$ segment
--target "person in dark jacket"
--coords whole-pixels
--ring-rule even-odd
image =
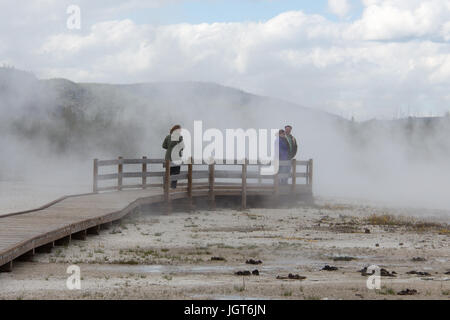
[[[177,161],[181,160],[183,148],[184,146],[183,141],[183,137],[180,135],[181,127],[180,125],[174,125],[170,131],[170,134],[166,136],[163,142],[162,146],[166,151],[165,156],[165,160],[173,161]],[[170,169],[170,175],[178,175],[180,172],[180,166],[171,164]],[[174,189],[177,187],[177,180],[171,182],[171,188]]]
[[[280,129],[279,132],[278,136],[276,140],[276,144],[275,149],[277,153],[278,151],[278,157],[279,161],[287,161],[289,160],[290,152],[290,148],[284,130]],[[283,174],[290,173],[291,167],[290,165],[280,165],[279,168],[279,173]],[[288,182],[288,178],[284,177],[280,178],[280,184],[287,184]]]
[[[289,145],[289,158],[288,160],[294,159],[296,155],[298,150],[298,146],[297,142],[295,138],[291,133],[292,129],[292,126],[288,125],[286,126],[285,127],[285,134],[287,141]]]

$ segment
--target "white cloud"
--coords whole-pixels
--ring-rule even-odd
[[[430,39],[437,38],[442,39],[446,30],[444,24],[450,20],[450,0],[430,0],[426,1],[410,0],[398,0],[394,1],[388,0],[363,0],[366,7],[361,18],[355,22],[351,31],[355,34],[358,34],[368,40],[394,40],[398,39],[402,40],[412,38],[425,37]]]
[[[15,25],[0,29],[0,55],[6,61],[14,63],[17,67],[32,70],[42,77],[65,77],[77,81],[129,82],[193,80],[214,82],[237,87],[259,94],[279,97],[304,105],[346,115],[354,114],[359,118],[383,115],[390,116],[400,108],[408,106],[416,111],[433,109],[434,114],[444,113],[450,105],[450,99],[446,88],[450,87],[450,5],[448,0],[432,0],[425,2],[413,0],[365,0],[363,16],[353,22],[332,22],[319,15],[309,15],[299,11],[286,12],[264,22],[180,24],[158,26],[135,23],[131,20],[103,20],[85,27],[81,32],[72,32],[62,28],[54,28],[54,21],[47,21],[38,28],[32,24],[24,24],[20,28]],[[13,30],[20,30],[23,36],[17,37]],[[119,7],[120,1],[114,2]]]
[[[349,4],[348,0],[328,0],[328,7],[331,12],[341,17],[345,17],[349,12],[351,8],[350,4]]]

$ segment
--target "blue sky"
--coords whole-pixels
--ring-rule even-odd
[[[262,21],[266,21],[286,11],[302,11],[309,14],[319,14],[331,20],[337,20],[341,19],[328,10],[328,0],[317,0],[313,1],[309,0],[187,0],[185,1],[176,1],[156,8],[135,10],[130,12],[124,12],[117,17],[121,19],[128,18],[139,24],[149,24],[200,23],[227,22]],[[352,8],[348,18],[351,19],[359,16],[362,10],[361,0],[350,0]]]

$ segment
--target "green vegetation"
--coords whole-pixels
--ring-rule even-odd
[[[393,215],[385,214],[380,215],[374,214],[367,218],[367,223],[371,225],[385,226],[398,227],[403,227],[410,231],[421,232],[426,232],[433,231],[437,232],[441,234],[450,234],[450,227],[448,224],[432,222],[424,221],[419,221],[412,218],[402,217],[398,217]]]
[[[385,287],[387,286],[382,286],[382,288],[381,289],[376,291],[378,294],[385,295],[395,295],[395,291],[391,288]]]

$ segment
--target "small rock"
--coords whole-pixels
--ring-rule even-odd
[[[349,261],[356,260],[356,258],[348,256],[345,256],[341,257],[335,257],[334,256],[333,261]]]
[[[225,261],[225,258],[221,257],[217,257],[213,256],[215,257],[211,257],[211,261]]]
[[[298,275],[299,274],[295,274],[295,275],[290,273],[287,277],[285,276],[277,276],[277,279],[284,280],[288,279],[295,280],[302,280],[306,279],[306,277]]]
[[[390,272],[387,270],[383,268],[381,268],[380,271],[380,275],[384,277],[396,277],[396,274],[398,274],[394,271]],[[360,274],[363,276],[369,276],[374,274],[375,272],[375,270],[373,270],[373,272],[369,274],[368,272],[367,274],[367,267],[365,267],[362,269],[358,271],[362,273]]]
[[[403,246],[405,244],[403,243],[399,243],[400,246]]]
[[[370,234],[371,233],[370,229],[367,229],[366,227],[365,232],[366,234]]]
[[[260,260],[256,260],[250,259],[246,261],[246,264],[250,264],[255,265],[262,264],[262,261]]]
[[[327,271],[337,271],[338,269],[337,267],[333,266],[326,265],[320,270]]]
[[[416,262],[422,262],[427,261],[425,258],[421,257],[413,257],[411,260],[411,261]]]
[[[415,275],[424,276],[431,276],[431,274],[427,272],[425,272],[413,271],[415,270],[407,272],[407,274]]]
[[[381,276],[388,277],[396,277],[396,273],[397,274],[395,271],[390,272],[383,268],[381,268],[380,272]]]
[[[403,290],[397,293],[397,295],[414,295],[418,294],[417,290],[413,289],[409,290],[411,289],[405,289],[407,290]]]
[[[306,277],[298,275],[299,274],[289,274],[288,277],[290,279],[301,280],[306,279]]]
[[[377,247],[379,247],[379,244],[377,243],[374,245]]]

